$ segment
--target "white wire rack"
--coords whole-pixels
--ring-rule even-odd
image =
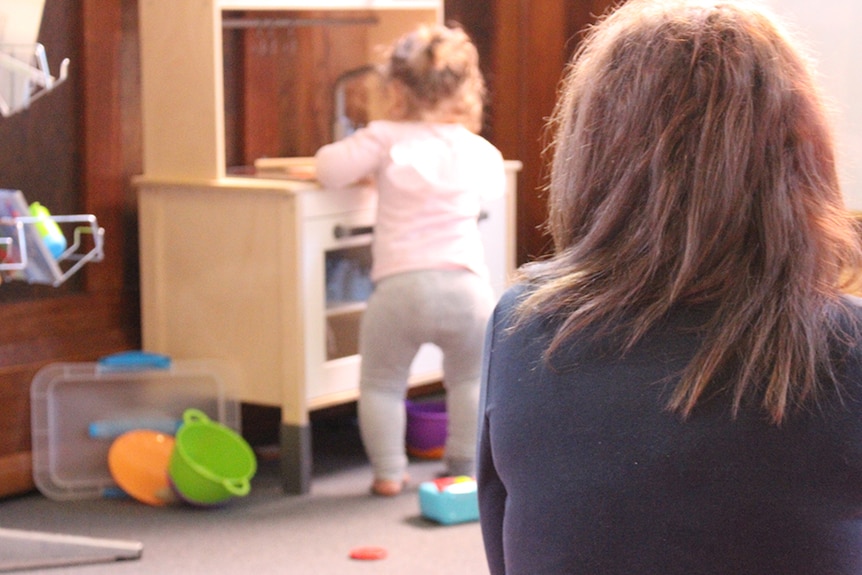
[[[7,117],[27,109],[31,103],[50,92],[65,81],[68,76],[69,58],[64,59],[61,63],[59,74],[56,78],[51,75],[44,46],[40,43],[30,44],[14,44],[0,43],[0,115]]]
[[[4,280],[19,280],[58,287],[87,263],[102,261],[104,257],[104,229],[100,227],[95,216],[90,214],[37,216],[30,215],[22,193],[16,190],[0,190],[0,273]],[[37,229],[37,224],[44,223],[46,218],[71,229],[72,242],[63,252],[56,256],[52,255]]]

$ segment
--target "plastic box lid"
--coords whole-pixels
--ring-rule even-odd
[[[87,499],[123,495],[111,476],[107,461],[109,448],[117,436],[132,429],[153,429],[172,434],[180,424],[184,410],[193,407],[201,410],[211,418],[240,432],[240,406],[233,392],[236,378],[229,366],[216,361],[202,360],[168,361],[164,363],[151,363],[138,367],[126,362],[59,363],[49,364],[38,371],[31,385],[31,422],[34,483],[41,493],[55,500]]]

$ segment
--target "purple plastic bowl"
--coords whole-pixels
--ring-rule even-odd
[[[447,434],[447,417],[445,401],[428,401],[416,402],[407,400],[406,405],[407,420],[406,435],[406,444],[409,450],[424,452],[442,449],[445,445]]]

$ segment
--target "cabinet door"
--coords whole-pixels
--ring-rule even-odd
[[[358,334],[361,313],[371,289],[369,275],[371,259],[370,245],[374,214],[373,208],[344,213],[309,218],[303,222],[303,310],[305,314],[306,361],[308,366],[307,397],[311,408],[350,399],[349,395],[357,390],[359,378]]]
[[[303,285],[306,334],[306,359],[310,376],[307,385],[307,396],[310,407],[315,408],[354,399],[358,391],[360,360],[358,352],[359,323],[372,287],[369,276],[371,264],[370,245],[373,231],[374,213],[371,208],[347,213],[309,218],[304,225],[304,239]],[[439,349],[426,343],[420,350],[411,367],[411,385],[440,380],[442,359]]]

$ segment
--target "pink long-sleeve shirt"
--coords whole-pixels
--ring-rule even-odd
[[[370,176],[375,179],[378,193],[377,212],[372,247],[373,263],[371,278],[375,281],[394,274],[427,269],[465,268],[483,276],[488,276],[478,223],[482,203],[505,193],[505,173],[502,153],[485,139],[457,124],[375,121],[350,136],[321,148],[315,155],[317,178],[324,187],[342,187]]]

